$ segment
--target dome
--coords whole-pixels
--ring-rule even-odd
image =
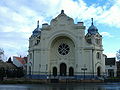
[[[39,26],[39,20],[37,23],[37,28],[32,32],[33,34],[31,35],[36,36],[41,32]]]
[[[38,35],[40,33],[40,29],[38,28],[37,28],[32,32],[34,36]]]
[[[94,34],[98,33],[98,29],[93,25],[93,17],[92,19],[92,23],[90,27],[88,29],[88,33],[93,34]]]

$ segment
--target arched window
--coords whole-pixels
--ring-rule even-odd
[[[101,59],[101,55],[100,52],[97,52],[97,56],[96,54],[97,59]]]

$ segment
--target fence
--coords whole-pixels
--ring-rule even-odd
[[[53,74],[53,72],[44,72],[34,71],[30,71],[32,72],[27,75],[31,78],[38,79],[99,79],[101,77],[105,77],[106,75],[106,73],[105,72],[101,72],[98,76],[98,74],[96,71],[95,73],[91,72],[74,72],[73,75],[69,75],[71,74],[68,72],[65,73],[67,74],[60,75],[60,71],[59,73],[58,71],[56,75]]]

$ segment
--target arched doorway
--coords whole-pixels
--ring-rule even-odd
[[[29,66],[29,75],[31,75],[31,66]]]
[[[55,67],[53,67],[53,76],[57,76],[57,68]]]
[[[69,70],[69,76],[74,76],[74,71],[73,67],[70,67]]]
[[[66,73],[67,67],[65,63],[61,63],[60,66],[60,76],[66,76]]]
[[[100,77],[101,75],[101,68],[99,66],[97,69],[97,76]]]

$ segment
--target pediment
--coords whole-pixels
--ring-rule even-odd
[[[56,18],[52,19],[50,24],[56,26],[57,25],[62,26],[69,25],[73,25],[74,24],[74,20],[65,14],[63,10],[61,12]]]

